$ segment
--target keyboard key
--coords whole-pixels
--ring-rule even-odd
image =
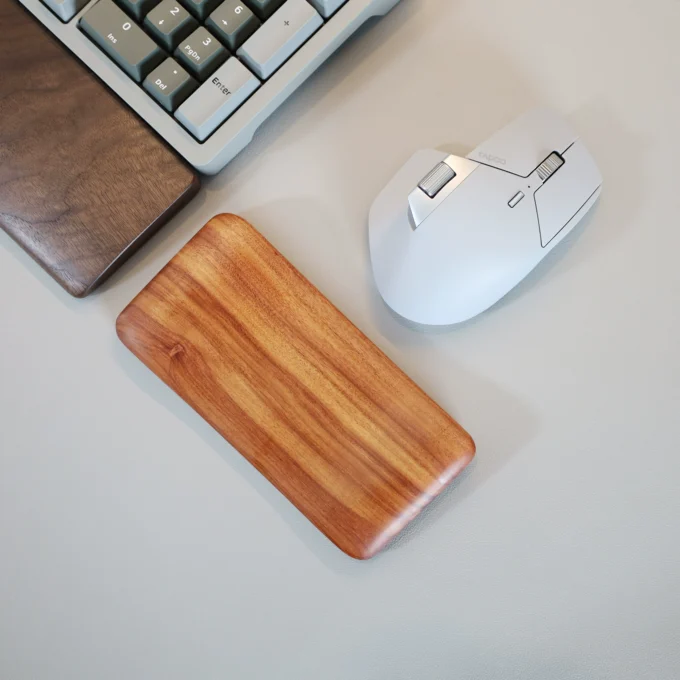
[[[284,0],[246,0],[247,3],[260,19],[264,20],[270,17],[284,2]]]
[[[338,10],[348,0],[308,0],[324,18],[328,18]]]
[[[238,50],[237,54],[263,80],[268,78],[304,43],[324,24],[321,16],[304,0],[287,0],[283,6]]]
[[[132,78],[139,83],[166,57],[163,52],[150,37],[146,35],[142,29],[131,21],[127,15],[111,0],[100,0],[84,14],[79,23],[80,28]]]
[[[226,0],[209,17],[206,24],[229,49],[234,53],[260,26],[260,22],[250,9],[244,5],[241,0]]]
[[[128,14],[140,22],[146,14],[158,4],[160,0],[116,0],[117,4]]]
[[[230,55],[217,39],[210,34],[204,27],[198,27],[175,51],[175,55],[180,63],[198,80],[203,81],[223,63]]]
[[[65,22],[69,21],[76,14],[87,4],[89,0],[42,0],[45,5],[56,14],[58,18]]]
[[[231,58],[216,71],[210,79],[206,82],[180,106],[174,115],[199,141],[203,141],[218,127],[260,86],[260,81],[237,59]]]
[[[198,88],[199,84],[172,58],[168,58],[148,75],[143,84],[144,89],[169,112],[173,112],[188,96]]]
[[[196,21],[182,5],[178,4],[173,0],[162,0],[146,17],[144,24],[151,35],[169,51],[174,50],[198,25]]]
[[[185,8],[191,12],[199,21],[204,22],[210,13],[216,9],[222,0],[181,0],[181,1]]]

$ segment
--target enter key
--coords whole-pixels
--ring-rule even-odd
[[[211,134],[260,86],[259,80],[242,64],[236,58],[230,58],[193,94],[177,109],[175,116],[193,136],[202,142]]]

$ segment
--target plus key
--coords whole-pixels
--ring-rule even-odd
[[[238,56],[263,80],[267,79],[303,45],[323,24],[323,20],[318,12],[305,0],[287,0],[238,51]]]

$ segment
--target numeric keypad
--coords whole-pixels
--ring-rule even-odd
[[[99,0],[80,18],[79,27],[162,107],[176,118],[194,137],[203,142],[257,90],[323,26],[324,20],[315,7],[329,13],[348,0]]]

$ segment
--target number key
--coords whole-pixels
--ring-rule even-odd
[[[180,63],[198,80],[203,81],[223,63],[229,55],[228,51],[203,27],[199,27],[175,50],[175,55]]]
[[[227,0],[222,4],[209,17],[206,24],[221,41],[232,51],[236,50],[259,28],[260,23],[251,10],[240,0]]]
[[[200,22],[204,22],[210,13],[215,10],[222,0],[181,0],[182,3]]]
[[[184,7],[172,0],[163,0],[146,17],[144,24],[150,34],[168,50],[171,51],[198,26],[197,22],[187,11]]]
[[[130,77],[139,82],[164,59],[164,53],[141,28],[132,22],[124,12],[110,0],[100,0],[84,14],[79,23],[81,30],[117,63]]]

